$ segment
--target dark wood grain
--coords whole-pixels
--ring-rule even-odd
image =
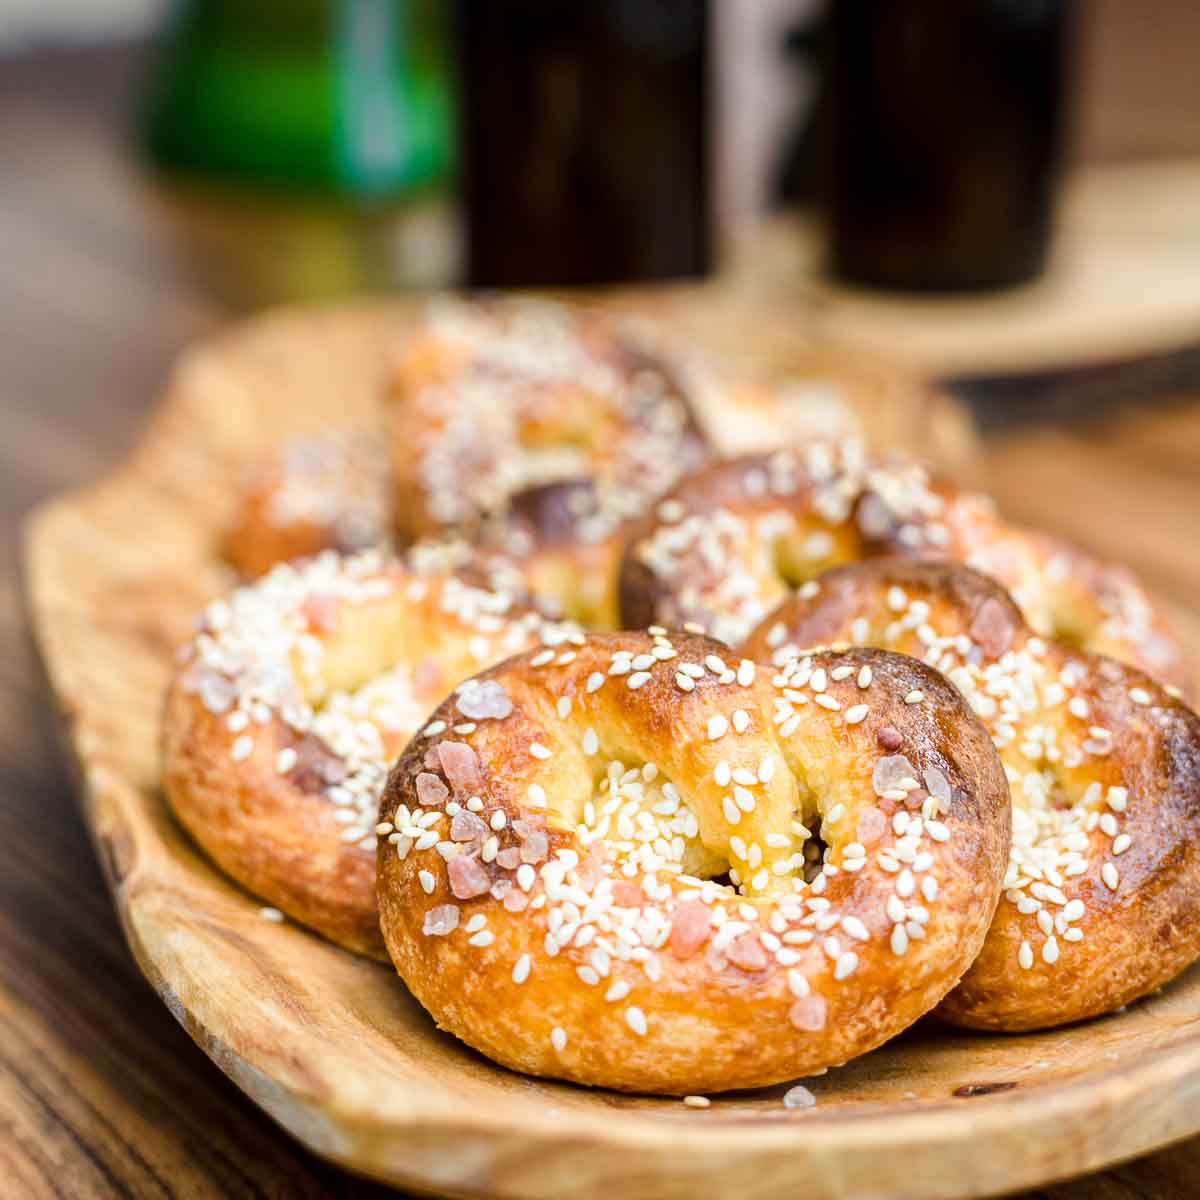
[[[18,1196],[357,1196],[383,1193],[311,1158],[272,1125],[197,1049],[144,982],[127,952],[93,851],[83,831],[19,609],[15,544],[19,518],[39,497],[96,476],[130,445],[171,359],[188,340],[254,304],[295,295],[295,284],[271,274],[269,254],[247,259],[264,268],[250,279],[238,275],[237,241],[260,235],[259,218],[228,222],[229,208],[149,178],[133,161],[123,134],[141,55],[62,55],[0,66],[0,388],[0,812],[0,1194]],[[1193,524],[1200,507],[1200,408],[1185,399],[1144,419],[1117,415],[1085,428],[1009,433],[988,449],[994,487],[1015,516],[1041,520],[1104,550],[1120,545],[1157,587],[1192,608],[1200,591],[1200,543]],[[1092,1178],[1037,1193],[1045,1200],[1164,1200],[1200,1191],[1200,1140]],[[353,269],[362,234],[346,216],[324,212],[318,218],[346,250],[345,286],[363,282]],[[315,291],[336,290],[337,281],[324,278]]]

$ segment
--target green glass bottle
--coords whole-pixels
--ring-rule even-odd
[[[178,0],[148,100],[146,139],[151,155],[163,165],[283,187],[365,197],[386,197],[443,179],[450,169],[452,152],[451,93],[444,6],[437,0]]]

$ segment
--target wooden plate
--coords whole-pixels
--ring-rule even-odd
[[[188,355],[139,450],[111,479],[39,510],[27,530],[27,582],[33,624],[81,776],[85,811],[132,950],[148,979],[196,1041],[245,1092],[309,1148],[358,1171],[423,1191],[498,1197],[758,1197],[793,1191],[808,1198],[977,1196],[1042,1183],[1141,1153],[1200,1130],[1200,970],[1117,1016],[1042,1035],[999,1038],[955,1033],[928,1022],[867,1057],[810,1082],[815,1108],[785,1110],[782,1088],[718,1098],[707,1111],[533,1080],[500,1070],[437,1030],[388,969],[353,958],[299,929],[265,921],[256,902],[213,870],[172,822],[158,791],[158,717],[172,654],[202,602],[228,581],[212,553],[247,456],[287,431],[368,415],[388,342],[404,309],[369,306],[264,318]],[[861,364],[822,364],[861,383]],[[803,370],[808,349],[791,345],[789,367]]]

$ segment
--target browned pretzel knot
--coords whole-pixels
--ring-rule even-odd
[[[422,724],[429,709],[459,680],[515,651],[580,635],[543,619],[499,575],[482,575],[451,547],[425,548],[401,562],[370,553],[345,559],[329,553],[295,566],[281,565],[254,584],[208,606],[193,641],[184,649],[166,712],[164,786],[172,808],[197,841],[227,873],[284,912],[354,951],[384,956],[375,896],[375,824],[379,799],[389,763]]]
[[[655,631],[592,636],[561,651],[526,652],[459,686],[392,769],[380,811],[379,894],[383,934],[402,979],[439,1024],[505,1066],[625,1090],[683,1093],[769,1084],[840,1062],[882,1043],[936,1004],[972,961],[994,911],[1008,850],[1008,798],[996,751],[958,693],[936,673],[911,659],[868,649],[814,655],[784,677],[734,657],[713,639]],[[904,704],[914,689],[931,697],[925,707]],[[416,822],[431,831],[425,844],[410,838]]]
[[[1003,898],[981,955],[939,1011],[960,1024],[1010,1030],[1046,1027],[1112,1010],[1164,984],[1200,954],[1200,926],[1194,918],[1200,897],[1200,718],[1139,670],[1035,636],[1005,592],[989,579],[960,565],[878,559],[829,571],[786,602],[750,636],[742,652],[783,665],[814,645],[849,641],[896,650],[925,659],[961,690],[996,742],[1013,795],[1013,839]],[[918,709],[938,702],[923,690],[909,698]]]
[[[705,461],[709,451],[684,382],[671,360],[649,349],[613,320],[545,301],[507,300],[470,304],[449,301],[433,306],[424,325],[403,344],[386,402],[396,526],[402,540],[413,540],[449,528],[522,560],[534,590],[561,597],[570,616],[609,628],[616,623],[614,581],[624,527],[685,471]]]
[[[987,498],[935,482],[919,463],[869,455],[857,440],[818,440],[777,452],[729,460],[701,470],[681,481],[631,535],[624,554],[619,590],[622,619],[629,627],[694,621],[730,644],[737,644],[795,587],[831,566],[887,553],[964,562],[996,579],[1011,593],[1035,631],[1132,663],[1168,684],[1187,685],[1186,662],[1163,617],[1131,574],[1044,536],[1003,522]]]

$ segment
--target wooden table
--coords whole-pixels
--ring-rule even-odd
[[[332,267],[306,287],[327,292],[369,276],[380,220],[346,229],[320,208],[292,211],[264,245],[267,207],[238,211],[153,183],[129,158],[120,120],[136,82],[139,56],[82,54],[5,64],[0,73],[0,420],[0,839],[0,1193],[16,1196],[369,1196],[383,1193],[311,1158],[258,1113],[191,1042],[143,981],[128,955],[81,823],[23,626],[16,563],[19,518],[39,497],[95,477],[131,445],[171,359],[186,342],[232,316],[281,293],[278,239],[322,229]],[[1084,427],[1038,427],[991,439],[986,456],[994,489],[1007,509],[1102,549],[1116,546],[1164,594],[1194,609],[1200,589],[1200,395],[1200,391],[1133,416],[1119,413]],[[1200,1192],[1199,1139],[1128,1166],[1037,1194],[1055,1200],[1164,1200]]]

